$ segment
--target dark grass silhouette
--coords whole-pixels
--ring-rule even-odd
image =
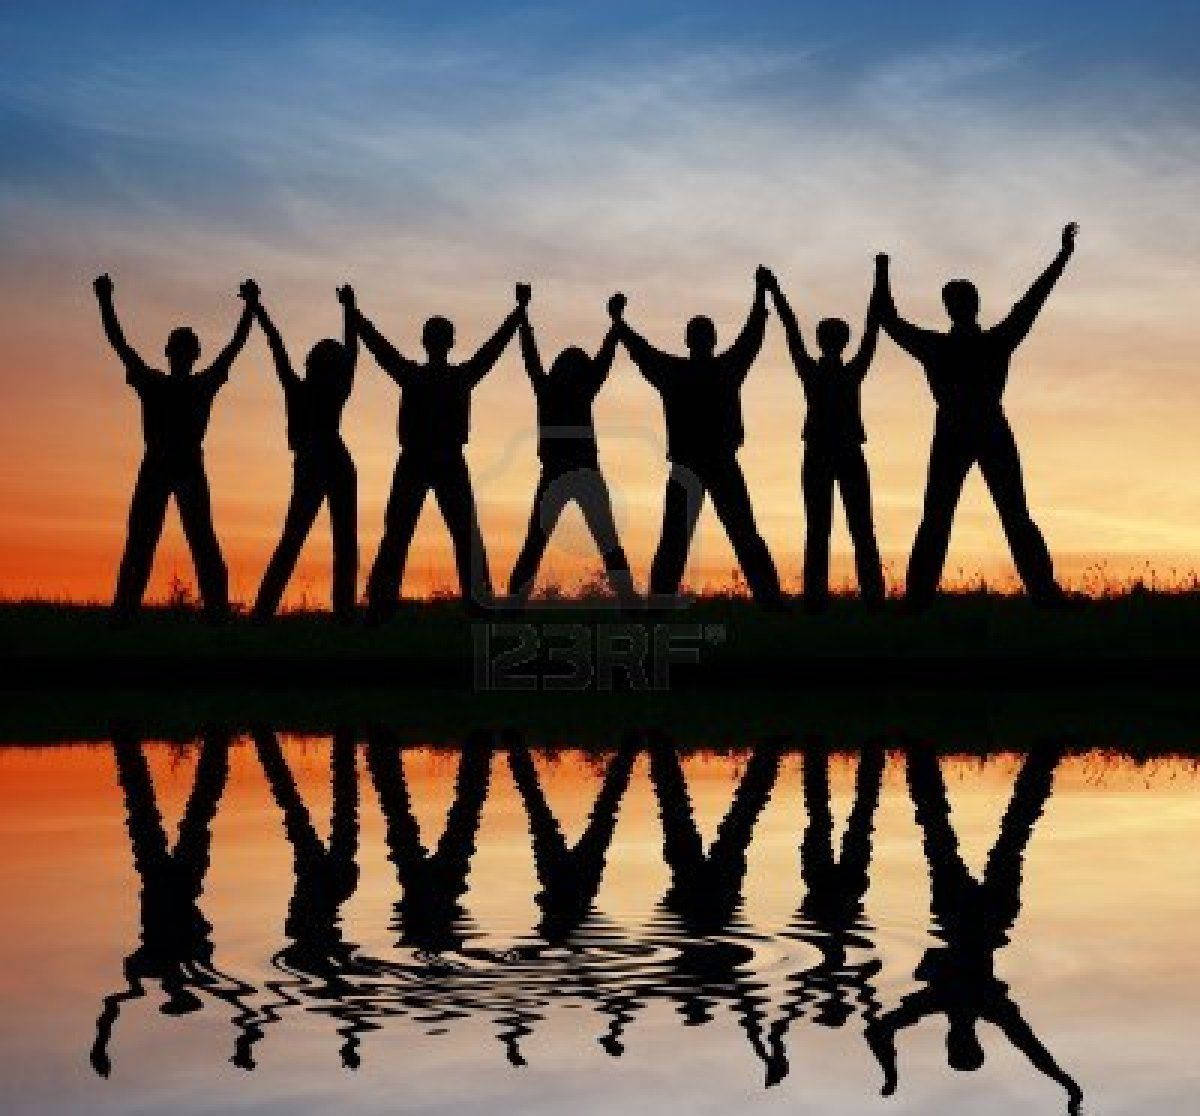
[[[621,614],[608,603],[541,610],[526,618],[502,613],[493,646],[500,651],[519,622],[580,624],[590,640],[597,625],[636,624],[645,632],[658,623],[674,625],[701,654],[698,665],[671,667],[670,687],[706,691],[714,696],[761,689],[978,687],[982,685],[1056,687],[1190,684],[1200,660],[1200,591],[1156,592],[1136,590],[1084,603],[1070,613],[1045,613],[1025,598],[982,592],[951,595],[929,610],[912,615],[900,601],[887,601],[882,611],[865,610],[857,600],[835,595],[823,615],[797,618],[766,613],[742,597],[702,597],[678,613]],[[468,692],[473,686],[473,626],[455,601],[402,603],[396,623],[382,628],[335,624],[326,613],[288,612],[266,627],[239,622],[212,629],[195,609],[150,608],[135,627],[112,629],[102,607],[29,602],[0,605],[0,673],[7,687],[47,687],[68,693],[102,688],[210,687],[304,686],[315,694],[353,687],[428,688]],[[539,664],[545,673],[565,673],[548,660]],[[704,632],[722,633],[709,642]]]

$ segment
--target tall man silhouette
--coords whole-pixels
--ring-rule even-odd
[[[595,358],[576,345],[564,349],[545,372],[528,314],[522,317],[519,332],[524,363],[536,397],[539,433],[538,454],[542,464],[525,541],[510,576],[509,595],[520,601],[527,600],[551,534],[568,502],[577,502],[602,556],[610,585],[622,603],[631,604],[636,599],[629,566],[616,529],[608,487],[599,465],[592,406],[611,369],[617,345],[617,327],[610,328]],[[623,295],[614,295],[614,310],[624,307]]]
[[[609,302],[618,337],[642,374],[662,397],[667,433],[667,456],[672,465],[666,489],[661,539],[651,567],[650,592],[657,597],[677,594],[705,492],[710,495],[717,513],[729,537],[755,599],[768,607],[783,607],[776,567],[757,529],[744,477],[736,455],[744,441],[740,389],[761,347],[767,314],[765,298],[769,272],[761,267],[757,270],[755,296],[747,321],[732,347],[718,354],[716,330],[711,319],[700,315],[689,320],[684,337],[690,354],[684,358],[657,350],[628,326],[623,317],[624,299]]]
[[[978,325],[979,293],[970,281],[959,279],[946,283],[941,295],[952,325],[947,334],[920,328],[898,317],[891,295],[887,255],[877,255],[877,291],[881,327],[902,348],[922,364],[938,409],[921,520],[907,571],[907,595],[912,604],[926,606],[935,596],[945,560],[953,517],[967,473],[977,462],[995,502],[1019,574],[1030,596],[1039,604],[1054,605],[1064,598],[1055,580],[1052,560],[1042,534],[1029,514],[1018,448],[1001,403],[1012,356],[1027,334],[1074,251],[1078,226],[1072,222],[1064,227],[1060,253],[1001,322],[985,330]]]
[[[401,446],[386,510],[384,535],[367,582],[368,618],[377,622],[388,618],[396,610],[407,554],[425,498],[432,489],[452,538],[461,593],[468,607],[483,605],[492,598],[492,587],[469,474],[463,450],[469,436],[470,392],[494,366],[518,328],[531,295],[528,284],[516,285],[516,306],[493,335],[469,360],[455,366],[447,360],[455,338],[453,323],[442,317],[431,317],[425,324],[421,338],[429,360],[424,365],[406,358],[357,310],[355,316],[360,338],[382,368],[403,391],[397,431]]]
[[[206,614],[219,619],[228,613],[228,574],[214,530],[202,446],[215,396],[227,380],[231,366],[248,338],[259,293],[256,283],[247,279],[238,290],[246,304],[230,341],[206,370],[192,374],[202,350],[195,332],[185,325],[172,330],[164,347],[169,369],[167,374],[150,368],[125,338],[113,305],[113,280],[105,273],[93,281],[106,336],[126,368],[126,379],[141,401],[145,450],[130,506],[127,541],[120,566],[113,604],[113,615],[124,620],[139,608],[149,580],[153,557],[163,529],[168,501],[173,495],[192,555]]]
[[[339,431],[342,412],[351,392],[358,348],[354,291],[347,285],[338,289],[338,297],[344,308],[344,342],[326,338],[316,343],[306,357],[304,379],[295,373],[278,330],[261,304],[256,307],[256,317],[267,338],[285,398],[288,443],[293,453],[293,488],[282,535],[265,572],[251,615],[262,621],[274,615],[322,502],[328,500],[333,547],[332,605],[335,615],[344,620],[353,615],[358,567],[357,524],[357,480],[355,467]]]
[[[840,489],[848,527],[854,546],[860,594],[870,606],[883,602],[884,583],[873,521],[869,472],[862,446],[867,438],[861,415],[861,385],[871,365],[877,343],[879,324],[874,300],[869,306],[860,347],[848,363],[841,356],[851,338],[850,326],[840,318],[823,318],[815,329],[820,358],[810,356],[793,310],[773,274],[768,283],[807,402],[807,413],[802,433],[805,446],[802,468],[802,487],[806,520],[803,590],[807,608],[821,611],[828,602],[829,552],[835,482]]]

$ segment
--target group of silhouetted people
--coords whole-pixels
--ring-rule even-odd
[[[322,339],[309,352],[299,376],[252,280],[238,290],[246,304],[231,340],[210,367],[196,373],[201,347],[191,328],[175,328],[166,342],[167,374],[150,368],[126,341],[115,313],[112,280],[104,274],[94,282],[105,331],[142,403],[145,450],[129,512],[129,531],[114,598],[115,614],[126,618],[141,605],[170,496],[174,495],[195,565],[205,610],[215,618],[228,614],[228,577],[213,524],[202,447],[212,404],[256,321],[265,333],[284,394],[288,442],[294,456],[293,489],[281,536],[263,578],[251,615],[262,621],[275,613],[320,505],[328,501],[333,539],[333,610],[342,619],[354,614],[358,576],[356,470],[338,427],[351,393],[359,340],[402,391],[398,427],[400,446],[379,549],[366,583],[368,618],[384,621],[397,608],[407,554],[425,498],[432,489],[452,538],[461,595],[469,607],[491,603],[494,592],[464,449],[469,436],[471,394],[517,334],[537,402],[539,475],[526,536],[507,587],[512,603],[527,601],[550,536],[566,504],[577,502],[603,559],[610,585],[623,605],[638,599],[599,462],[592,408],[620,344],[663,400],[669,465],[661,533],[648,578],[651,600],[677,595],[703,499],[710,496],[756,601],[769,608],[785,607],[777,570],[758,528],[737,454],[745,439],[740,392],[763,341],[771,296],[807,401],[801,488],[806,515],[803,587],[805,605],[817,611],[827,604],[834,487],[839,488],[854,549],[860,593],[868,606],[882,603],[885,587],[873,519],[860,396],[881,329],[923,366],[937,409],[922,516],[907,571],[906,596],[917,607],[931,602],[941,579],[954,512],[968,471],[978,463],[1000,516],[1019,574],[1031,599],[1048,606],[1063,601],[1046,543],[1029,513],[1017,445],[1001,404],[1010,361],[1073,253],[1077,225],[1063,229],[1061,252],[1004,319],[989,329],[978,325],[979,293],[969,280],[951,280],[941,292],[952,326],[946,333],[921,328],[899,317],[891,296],[887,255],[877,255],[875,282],[858,351],[846,360],[852,330],[843,319],[825,318],[815,327],[816,357],[807,348],[795,314],[771,271],[758,267],[750,315],[731,347],[719,352],[713,320],[699,315],[686,323],[686,357],[659,351],[625,322],[625,295],[609,299],[610,328],[595,356],[572,345],[544,368],[528,313],[530,286],[516,285],[516,305],[490,339],[469,360],[451,363],[455,327],[444,317],[429,318],[423,329],[424,363],[405,358],[360,311],[350,285],[336,291],[344,312],[344,340]]]

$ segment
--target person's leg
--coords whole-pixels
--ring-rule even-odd
[[[811,609],[824,608],[828,598],[829,549],[832,520],[834,473],[830,452],[805,444],[801,478],[806,524],[803,575],[803,591],[805,603]]]
[[[929,462],[922,519],[916,535],[906,574],[906,597],[911,603],[921,606],[931,603],[939,584],[947,552],[953,517],[966,476],[974,460],[974,450],[958,434],[935,429]]]
[[[162,464],[146,456],[140,466],[130,505],[127,538],[119,569],[112,606],[113,614],[126,617],[140,606],[149,580],[154,552],[161,536],[170,490],[168,477]]]
[[[252,617],[264,621],[275,614],[304,542],[308,535],[325,494],[326,480],[325,471],[317,462],[298,455],[293,462],[293,488],[280,539],[266,568],[252,611]]]
[[[174,491],[184,533],[191,551],[205,611],[213,616],[221,616],[228,611],[228,575],[213,524],[209,487],[202,458],[198,457],[179,468],[175,478]]]
[[[461,595],[468,605],[483,605],[492,601],[493,593],[486,551],[478,520],[477,510],[465,456],[460,453],[438,466],[433,483],[434,494],[446,523],[453,543]]]
[[[756,602],[770,606],[780,605],[782,598],[777,571],[768,549],[757,529],[745,480],[738,460],[731,454],[707,473],[706,478],[716,512],[730,539]]]
[[[981,447],[979,460],[982,473],[999,512],[1003,527],[1019,574],[1030,596],[1036,600],[1045,601],[1057,599],[1062,594],[1055,580],[1052,559],[1043,536],[1029,514],[1018,448],[1007,420],[1002,420],[986,436]]]
[[[373,615],[381,617],[397,605],[408,551],[430,483],[429,463],[413,458],[408,452],[402,452],[397,462],[385,515],[383,536],[366,585],[368,607]]]
[[[352,458],[343,444],[332,450],[327,490],[331,528],[333,557],[332,570],[332,606],[334,614],[345,620],[353,615],[357,593],[359,554],[357,538],[357,474]]]
[[[511,573],[508,586],[508,595],[523,601],[528,599],[550,536],[563,509],[564,503],[558,481],[561,475],[542,467],[535,491],[525,539]]]
[[[603,475],[598,468],[578,469],[573,475],[575,490],[573,494],[580,507],[587,525],[600,551],[611,587],[623,604],[631,604],[637,599],[626,554],[621,546],[612,508],[610,492]]]
[[[684,465],[674,462],[667,482],[660,540],[651,564],[650,579],[650,596],[673,596],[677,593],[683,577],[688,552],[703,502],[705,490],[704,484],[696,472]]]
[[[846,448],[838,460],[837,476],[850,535],[853,543],[860,594],[864,602],[874,606],[882,602],[885,590],[881,562],[873,520],[869,472],[863,449],[859,446]]]

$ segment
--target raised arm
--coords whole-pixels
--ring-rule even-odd
[[[259,299],[259,288],[253,280],[246,280],[240,285],[238,293],[245,303],[231,339],[218,355],[215,361],[200,375],[218,386],[227,380],[232,364],[241,351],[246,342],[255,319],[255,312]]]
[[[359,317],[357,311],[355,293],[349,283],[337,288],[336,295],[344,310],[343,343],[348,354],[348,366],[349,380],[352,384],[357,361],[359,345]]]
[[[619,340],[619,329],[614,319],[591,363],[589,381],[597,392],[608,378],[614,361]],[[616,293],[610,300],[610,316],[615,309],[619,317],[625,306],[625,295]]]
[[[876,278],[872,301],[875,305],[880,328],[898,345],[917,360],[923,362],[928,359],[938,336],[936,332],[923,329],[898,316],[890,288],[889,257],[882,253],[876,256]]]
[[[521,283],[516,286],[515,292],[517,305],[504,320],[491,338],[483,344],[479,350],[460,367],[471,387],[477,385],[492,369],[527,315],[527,307],[531,297],[531,289],[528,284]]]
[[[878,300],[873,291],[866,313],[861,341],[858,351],[849,363],[848,367],[853,375],[861,382],[868,373],[876,351],[880,326]]]
[[[613,324],[609,334],[624,345],[631,359],[642,375],[652,386],[661,389],[671,374],[679,359],[656,348],[629,326],[624,317],[627,300],[623,294],[619,293],[610,298],[608,308]]]
[[[803,381],[810,372],[816,370],[816,362],[807,351],[798,322],[793,309],[780,287],[777,278],[771,272],[767,285],[772,297],[777,314],[784,329],[788,346],[796,372]]]
[[[1028,334],[1051,291],[1061,276],[1074,250],[1078,226],[1073,222],[1064,227],[1060,251],[1050,265],[1035,281],[1027,292],[1015,305],[1007,317],[990,331],[992,335],[1001,339],[1010,350],[1020,344]]]
[[[926,988],[905,996],[897,1007],[871,1022],[864,1032],[867,1043],[884,1073],[884,1082],[880,1092],[884,1096],[894,1095],[898,1082],[898,1070],[895,1037],[898,1031],[912,1026],[937,1009],[936,997],[931,989]]]
[[[277,376],[285,390],[298,381],[281,336],[276,326],[260,302],[255,306],[255,317],[265,336],[273,359]]]
[[[767,316],[766,303],[766,291],[770,275],[765,267],[760,266],[755,273],[755,293],[750,312],[742,330],[734,342],[719,359],[727,372],[741,381],[745,379],[762,346]]]
[[[1068,1098],[1068,1112],[1073,1115],[1079,1112],[1083,1096],[1082,1091],[1074,1079],[1059,1066],[1051,1054],[1037,1037],[1012,1000],[1007,1000],[994,1011],[985,1016],[999,1028],[1014,1047],[1026,1056],[1033,1066],[1064,1089]]]
[[[527,313],[523,313],[519,323],[519,337],[523,361],[527,374],[535,390],[545,381],[546,377],[537,344],[535,334]]]
[[[113,298],[114,283],[106,272],[95,279],[93,286],[99,305],[102,323],[106,337],[125,367],[127,383],[134,386],[150,374],[149,368],[140,356],[126,340],[116,314]]]
[[[364,316],[355,303],[353,310],[353,314],[357,335],[383,371],[402,388],[407,384],[418,367],[417,363],[403,356],[377,329],[371,321]]]

